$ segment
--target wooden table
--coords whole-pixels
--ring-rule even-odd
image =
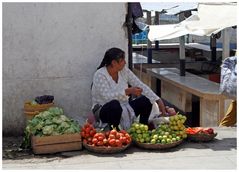
[[[205,51],[210,51],[211,53],[211,49],[209,45],[202,44],[198,43],[187,43],[189,44],[185,44],[185,48],[192,48],[199,49]],[[222,48],[218,48],[215,50],[220,51],[222,52],[224,50]]]
[[[219,89],[220,85],[219,84],[193,74],[186,72],[186,76],[180,76],[180,71],[176,68],[149,68],[146,72],[153,77],[157,78],[161,80],[161,97],[173,104],[180,109],[185,112],[192,112],[192,95],[198,96],[200,100],[200,126],[204,127],[213,126],[218,126],[220,120],[224,117],[225,111],[225,103],[226,97],[220,93]]]

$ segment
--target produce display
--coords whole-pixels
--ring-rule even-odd
[[[37,139],[38,138],[46,138],[42,136],[46,136],[57,137],[62,135],[67,136],[78,133],[78,135],[73,136],[81,139],[74,148],[71,144],[73,144],[70,138],[68,143],[66,143],[64,149],[57,149],[58,144],[53,145],[52,150],[50,149],[51,145],[44,145],[46,150],[39,150],[38,153],[47,152],[51,152],[73,150],[79,150],[83,144],[84,147],[90,151],[98,153],[115,153],[123,151],[131,144],[132,139],[137,146],[148,149],[162,149],[171,148],[182,143],[183,139],[188,138],[188,140],[199,141],[209,141],[216,137],[217,133],[216,134],[212,128],[194,127],[186,128],[184,124],[186,120],[186,117],[178,113],[176,115],[165,117],[158,123],[154,129],[150,130],[148,126],[137,122],[133,123],[128,131],[122,130],[118,131],[114,129],[107,131],[103,131],[95,128],[87,121],[81,129],[80,124],[64,115],[63,109],[56,107],[51,107],[46,110],[33,117],[32,119],[27,121],[27,125],[24,132],[24,136],[21,148],[30,148],[31,144],[31,138]],[[35,144],[35,152],[38,148]],[[31,103],[35,105],[35,102]]]
[[[81,130],[81,135],[83,139],[83,143],[89,145],[96,147],[105,147],[109,148],[114,147],[121,147],[129,145],[131,142],[131,136],[124,130],[122,130],[118,131],[114,129],[113,130],[102,132],[104,131],[97,131],[90,123],[86,123]]]
[[[79,133],[80,131],[80,126],[77,122],[72,119],[70,119],[66,116],[64,114],[62,109],[58,107],[50,107],[48,110],[41,112],[33,118],[30,120],[28,120],[28,122],[24,132],[25,136],[24,137],[23,142],[21,147],[25,148],[29,148],[30,146],[30,137],[31,135],[40,137],[45,136],[50,136],[68,134]]]
[[[214,134],[214,130],[211,128],[196,127],[191,128],[191,127],[187,128],[186,129],[186,133],[189,134]]]
[[[204,142],[213,140],[217,135],[217,133],[211,128],[195,127],[191,128],[190,126],[189,128],[185,128],[187,129],[185,130],[188,136],[188,139],[193,141],[197,141]]]
[[[177,115],[171,116],[169,117],[169,121],[170,122],[159,125],[156,129],[150,130],[149,130],[147,125],[142,124],[138,123],[133,123],[130,129],[129,128],[129,132],[133,139],[134,140],[139,143],[161,144],[169,144],[180,141],[186,138],[187,138],[187,133],[186,135],[184,123],[186,121],[186,117],[180,114],[175,114]]]

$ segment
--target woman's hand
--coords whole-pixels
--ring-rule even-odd
[[[174,108],[169,108],[171,107],[166,106],[166,111],[170,116],[175,115],[176,115],[176,112]]]
[[[159,98],[156,102],[158,105],[159,109],[162,113],[163,116],[166,115],[166,109],[164,104],[162,100],[160,99]]]
[[[159,110],[163,113],[160,115],[165,116],[169,116],[176,115],[176,112],[174,108],[170,108],[170,107],[164,105],[163,101],[160,99],[156,101],[159,107]]]
[[[143,90],[139,87],[130,87],[131,88],[127,88],[125,91],[126,95],[131,95],[140,96],[141,95]]]

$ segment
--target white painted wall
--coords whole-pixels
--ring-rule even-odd
[[[25,117],[23,113],[24,100],[32,100],[37,96],[48,94],[54,95],[55,99],[55,104],[63,108],[66,115],[80,122],[81,124],[85,122],[87,113],[90,112],[91,104],[90,87],[95,70],[101,61],[106,50],[107,49],[115,46],[124,49],[127,55],[128,47],[126,28],[122,27],[125,20],[127,9],[126,3],[3,3],[2,7],[3,13],[2,19],[3,27],[3,58],[2,62],[3,70],[3,135],[18,135],[22,134],[25,127]]]

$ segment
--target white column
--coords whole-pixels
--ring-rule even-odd
[[[226,29],[222,30],[222,50],[223,48],[222,56],[222,60],[223,60],[228,57],[230,56],[230,39],[231,33],[230,28],[224,28]]]

